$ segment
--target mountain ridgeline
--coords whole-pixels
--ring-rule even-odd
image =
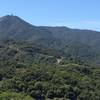
[[[66,27],[54,27],[38,26],[34,26],[26,22],[20,18],[16,16],[10,15],[6,15],[8,16],[1,17],[0,20],[0,40],[2,41],[9,40],[20,41],[24,41],[30,43],[32,43],[41,47],[48,49],[54,49],[54,50],[62,52],[60,56],[69,57],[69,55],[72,59],[76,59],[76,58],[82,61],[87,63],[99,65],[100,64],[99,60],[100,56],[100,44],[99,46],[100,40],[100,32],[95,31],[87,30],[71,29]]]

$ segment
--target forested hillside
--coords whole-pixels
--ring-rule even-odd
[[[100,32],[93,31],[87,30],[72,29],[65,27],[50,27],[38,26],[34,26],[24,21],[18,17],[16,16],[9,16],[9,15],[0,18],[0,100],[100,100],[100,51],[100,44],[99,46],[100,38]]]
[[[6,15],[8,16],[1,17],[0,20],[0,40],[11,40],[18,41],[22,42],[22,41],[30,43],[37,45],[39,46],[37,47],[41,47],[49,49],[54,49],[57,51],[61,51],[64,55],[65,56],[71,56],[72,58],[79,59],[84,62],[87,63],[98,65],[100,65],[99,58],[100,60],[100,44],[99,46],[100,38],[100,32],[88,30],[85,30],[73,29],[65,27],[54,27],[38,26],[34,26],[26,22],[20,18],[16,16],[10,15]]]
[[[19,100],[31,100],[33,98],[38,100],[51,99],[63,100],[62,99],[68,100],[66,99],[73,100],[99,100],[100,98],[100,89],[99,91],[100,85],[100,67],[92,66],[89,65],[82,62],[78,59],[73,59],[70,57],[65,57],[61,58],[61,53],[54,50],[49,50],[45,48],[39,48],[38,46],[31,44],[20,42],[9,41],[5,41],[1,43],[0,48],[0,96],[1,100],[7,98],[9,99],[6,100],[10,100],[9,98],[13,98]],[[62,59],[58,64],[57,59]]]

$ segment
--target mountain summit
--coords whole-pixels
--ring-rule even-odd
[[[40,28],[39,28],[28,23],[20,18],[16,16],[10,15],[5,16],[0,18],[0,40],[7,39],[22,40],[27,40],[32,41],[40,39],[44,39],[53,38],[51,32],[47,31],[46,29]]]
[[[96,42],[100,41],[100,33],[95,31],[87,30],[72,29],[65,27],[48,27],[42,26],[40,27],[34,26],[28,23],[22,19],[17,16],[11,15],[6,15],[8,16],[1,17],[0,20],[0,40],[7,39],[21,40],[28,41],[33,41],[31,42],[39,40],[53,41],[52,42],[56,40],[62,42],[66,43],[72,41],[79,41],[83,43],[89,44],[90,43],[98,43]]]

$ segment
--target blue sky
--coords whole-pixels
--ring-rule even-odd
[[[28,22],[32,23],[34,25],[41,26],[39,25],[50,26],[67,26],[73,28],[90,29],[95,30],[99,30],[100,32],[100,0],[0,0],[0,16],[8,15],[9,14],[13,14],[18,16],[22,18]]]

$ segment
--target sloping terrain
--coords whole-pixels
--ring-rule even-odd
[[[100,44],[99,46],[100,40],[100,32],[95,31],[87,30],[71,29],[66,27],[47,27],[43,26],[37,27],[39,26],[34,26],[26,22],[20,18],[16,16],[12,16],[9,15],[2,17],[0,19],[0,40],[9,40],[20,41],[24,41],[28,42],[33,43],[39,47],[47,48],[50,49],[54,49],[59,51],[59,50],[66,56],[64,57],[68,56],[82,60],[83,62],[87,62],[87,61],[92,64],[95,63],[93,64],[99,65],[100,63],[99,61],[100,57]]]
[[[3,99],[8,100],[12,99],[17,100],[24,100],[22,99],[29,100],[57,100],[68,100],[99,100],[100,98],[100,67],[95,66],[91,66],[86,64],[80,60],[75,58],[73,59],[69,57],[63,58],[59,58],[62,54],[58,56],[59,52],[55,50],[49,50],[45,48],[39,47],[35,45],[24,42],[6,41],[1,43],[0,48],[0,99],[3,100]],[[61,62],[57,63],[57,59],[62,59]]]
[[[66,27],[52,27],[38,26],[34,26],[24,21],[20,18],[16,16],[12,16],[9,15],[2,17],[0,19],[0,100],[55,100],[100,100],[100,51],[100,44],[99,46],[100,40],[100,32],[99,32],[88,30],[71,29]]]

